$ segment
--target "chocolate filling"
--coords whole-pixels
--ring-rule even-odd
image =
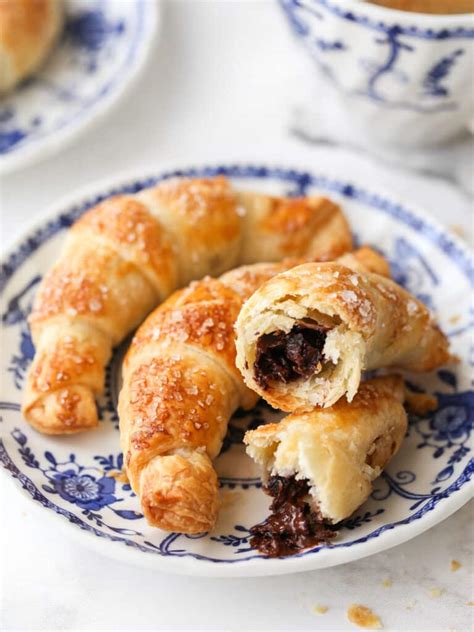
[[[272,513],[266,520],[250,529],[251,534],[250,545],[269,557],[275,557],[294,554],[303,549],[317,545],[335,537],[336,533],[329,525],[325,525],[319,512],[313,508],[307,501],[309,486],[307,480],[296,480],[294,476],[289,478],[274,476],[269,479],[267,486],[263,490],[274,498],[270,508]]]
[[[258,339],[256,347],[256,358],[254,366],[255,379],[262,389],[266,389],[271,381],[287,383],[297,379],[309,377],[323,357],[323,350],[328,328],[317,324],[300,321],[287,333],[280,330],[262,336]]]

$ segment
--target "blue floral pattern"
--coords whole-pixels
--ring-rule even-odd
[[[5,311],[1,316],[1,321],[4,326],[19,324],[21,328],[18,352],[12,356],[7,370],[12,374],[15,386],[19,389],[21,388],[28,368],[34,356],[34,347],[27,322],[27,317],[31,310],[32,300],[34,290],[41,279],[41,277],[37,275],[30,281],[15,295],[10,300]]]
[[[46,486],[46,491],[53,493],[57,493],[66,501],[76,504],[83,509],[94,510],[99,509],[116,501],[117,499],[113,494],[115,483],[113,479],[109,477],[103,477],[100,479],[95,479],[91,475],[84,472],[80,473],[72,469],[68,469],[61,472],[56,472],[51,476],[52,486]]]
[[[222,453],[217,462],[222,493],[235,495],[243,505],[242,514],[223,509],[223,521],[214,533],[189,536],[175,533],[167,534],[148,528],[129,484],[122,476],[123,458],[118,449],[116,402],[121,351],[116,354],[108,369],[106,393],[99,403],[103,421],[96,445],[93,437],[81,448],[72,439],[50,447],[47,439],[33,432],[21,419],[18,402],[26,371],[32,356],[31,341],[27,340],[26,320],[40,275],[16,277],[16,273],[54,236],[68,226],[88,208],[113,192],[134,192],[168,177],[224,174],[236,180],[254,178],[256,189],[260,180],[275,182],[287,194],[302,195],[315,189],[342,196],[348,203],[355,201],[375,218],[383,216],[396,230],[377,244],[390,259],[395,277],[435,310],[439,309],[437,297],[447,281],[445,266],[452,265],[457,281],[468,288],[474,286],[474,268],[472,260],[459,244],[426,220],[396,203],[351,184],[308,172],[275,167],[231,165],[172,171],[104,192],[68,209],[41,227],[16,248],[0,268],[0,289],[6,297],[2,323],[9,333],[3,369],[12,375],[0,402],[0,460],[3,466],[24,488],[33,499],[87,532],[145,553],[168,557],[182,557],[223,564],[241,563],[262,556],[249,548],[249,527],[263,518],[267,502],[258,473],[251,471],[241,443],[245,430],[277,418],[279,414],[262,403],[249,413],[238,412],[231,421]],[[463,489],[471,479],[474,467],[471,451],[474,397],[462,365],[455,370],[445,369],[430,377],[429,388],[421,378],[411,385],[414,389],[434,392],[439,398],[439,409],[425,418],[412,418],[403,452],[377,482],[372,497],[357,514],[341,524],[339,537],[329,545],[330,549],[356,547],[403,525],[419,520]],[[473,314],[466,309],[458,323],[445,326],[453,342],[462,350],[474,326]],[[261,506],[262,515],[252,517],[245,513],[246,498]],[[435,258],[419,247],[421,238],[438,254]],[[299,556],[316,555],[326,547],[320,546]],[[45,272],[43,265],[31,269]]]
[[[438,97],[445,97],[449,96],[449,89],[442,82],[446,81],[450,75],[451,71],[457,60],[461,56],[465,53],[464,49],[456,49],[451,53],[435,63],[431,69],[427,73],[422,83],[424,95]]]
[[[143,54],[142,50],[149,45],[155,18],[155,4],[136,0],[122,2],[115,0],[95,0],[85,3],[81,0],[69,0],[66,7],[66,21],[63,33],[48,62],[33,77],[29,78],[4,98],[0,107],[0,151],[4,164],[19,164],[15,157],[31,155],[33,151],[38,152],[59,135],[63,137],[93,117],[110,102],[113,95],[118,95],[127,79],[138,67],[138,60]]]
[[[123,455],[94,456],[94,460],[103,467],[94,466],[86,467],[77,463],[75,454],[70,454],[68,460],[63,462],[58,462],[55,456],[49,451],[44,451],[44,465],[42,466],[28,445],[28,437],[17,427],[11,432],[12,437],[19,445],[18,453],[27,467],[38,470],[42,473],[47,482],[41,485],[42,490],[51,495],[57,494],[65,501],[82,509],[82,513],[88,520],[93,521],[99,526],[107,526],[112,531],[129,535],[143,535],[139,532],[128,528],[120,529],[105,523],[103,516],[96,511],[106,508],[121,518],[127,520],[143,519],[143,515],[139,511],[111,507],[117,503],[123,502],[124,498],[118,498],[116,494],[116,477],[123,477]],[[135,496],[128,482],[122,484],[122,495],[124,491],[128,496]]]
[[[464,55],[466,46],[474,37],[474,28],[460,28],[420,29],[414,26],[407,27],[397,23],[397,19],[373,19],[362,5],[354,10],[332,0],[279,0],[294,32],[306,45],[323,72],[339,90],[350,96],[368,99],[388,108],[414,111],[424,113],[447,112],[457,109],[459,105],[451,95],[452,76],[456,66],[464,63],[465,67],[469,64],[468,56]],[[425,41],[455,42],[448,52],[431,66],[419,63],[415,71],[409,71],[410,65],[404,61],[414,56],[421,60],[420,49]],[[321,46],[321,33],[337,32],[337,24],[342,21],[354,28],[354,38],[345,42],[340,40]],[[350,80],[357,89],[349,89],[345,78],[339,71],[337,55],[342,53],[354,58]],[[372,44],[368,57],[364,47],[362,52],[351,43],[358,41],[356,33],[360,34],[370,32]],[[414,97],[404,97],[406,86],[414,86]],[[426,64],[431,64],[433,59],[428,59]]]
[[[414,245],[409,242],[404,238],[395,238],[393,252],[384,254],[389,258],[392,276],[401,285],[406,288],[431,309],[435,309],[431,296],[433,288],[439,286],[439,280],[437,275],[432,266],[418,250]]]

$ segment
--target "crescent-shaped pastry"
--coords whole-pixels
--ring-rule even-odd
[[[36,429],[49,434],[72,433],[94,428],[98,422],[95,397],[103,391],[105,367],[113,347],[142,322],[146,315],[177,288],[207,274],[218,275],[240,263],[249,263],[263,259],[278,260],[288,256],[315,258],[336,256],[351,249],[351,236],[347,223],[340,208],[325,198],[305,198],[297,201],[256,194],[236,194],[225,177],[206,179],[172,179],[133,195],[123,195],[108,199],[86,213],[69,229],[65,245],[59,259],[41,283],[30,319],[30,327],[36,351],[23,396],[23,414]],[[297,222],[290,221],[296,203],[298,207]],[[254,239],[250,245],[249,225]]]
[[[136,333],[123,364],[123,384],[119,399],[121,441],[127,473],[133,489],[139,498],[148,523],[163,529],[187,533],[195,533],[211,529],[215,522],[218,509],[218,483],[212,460],[219,454],[230,417],[238,407],[249,409],[255,405],[259,396],[246,387],[235,363],[234,324],[243,303],[260,285],[276,274],[295,265],[295,259],[277,263],[248,265],[224,274],[218,279],[204,278],[175,293],[149,316]],[[387,264],[380,256],[366,248],[343,257],[355,266],[379,259],[381,268]]]
[[[51,50],[60,32],[63,22],[63,0],[0,0],[0,93],[4,93],[13,89],[19,82],[35,72],[45,59]]]
[[[249,455],[262,466],[265,490],[272,498],[271,515],[267,520],[251,529],[252,535],[251,544],[267,555],[274,556],[290,554],[325,541],[336,535],[330,526],[338,523],[352,514],[368,497],[372,490],[372,483],[399,449],[407,429],[407,415],[403,407],[404,395],[403,379],[398,376],[384,376],[362,383],[352,403],[342,399],[329,408],[317,408],[310,412],[288,415],[281,423],[265,425],[246,433],[244,440]]]
[[[263,285],[243,306],[236,325],[237,339],[237,364],[247,384],[273,406],[288,412],[311,411],[315,406],[330,406],[345,394],[350,402],[359,388],[362,370],[392,367],[417,372],[434,370],[450,360],[447,340],[424,305],[392,280],[374,272],[365,273],[349,264],[333,263],[309,263],[298,266],[273,278]]]

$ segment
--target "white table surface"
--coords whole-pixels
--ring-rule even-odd
[[[424,207],[445,224],[457,227],[472,244],[472,206],[467,196],[446,181],[423,177],[373,162],[366,156],[304,145],[287,132],[292,108],[321,94],[313,66],[291,38],[281,14],[274,2],[174,1],[164,6],[163,28],[151,63],[133,91],[102,124],[52,159],[4,178],[1,183],[1,229],[3,243],[10,243],[26,225],[60,197],[89,182],[129,169],[151,171],[163,161],[181,166],[207,161],[258,160],[328,169],[342,176],[364,178],[368,185],[389,188],[401,198]],[[346,607],[354,601],[374,608],[388,630],[472,630],[474,609],[466,604],[473,599],[473,506],[468,506],[435,528],[404,545],[350,565],[297,575],[254,579],[217,580],[169,576],[116,563],[73,542],[44,511],[37,510],[2,476],[0,480],[0,630],[19,630],[337,630],[355,629],[346,619]],[[450,570],[450,560],[457,559],[464,565],[456,573]],[[311,610],[318,604],[328,606],[327,614],[319,615]],[[392,579],[392,587],[383,587],[383,579]],[[433,597],[431,589],[441,589],[441,595]]]

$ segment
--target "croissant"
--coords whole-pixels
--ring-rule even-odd
[[[407,415],[403,407],[404,395],[403,379],[398,376],[384,376],[362,383],[351,404],[343,398],[329,408],[317,408],[310,412],[291,414],[278,424],[269,424],[247,432],[244,438],[248,453],[263,469],[264,490],[273,498],[270,518],[252,528],[251,545],[271,557],[294,553],[303,548],[314,546],[333,537],[335,533],[330,527],[351,515],[368,497],[372,490],[372,483],[399,449],[407,429]]]
[[[236,324],[237,340],[237,364],[247,384],[273,406],[288,412],[303,412],[312,410],[316,406],[330,406],[345,394],[352,400],[359,386],[362,370],[392,367],[418,372],[434,370],[449,361],[448,341],[435,323],[426,307],[392,280],[374,272],[366,273],[351,266],[334,263],[305,263],[268,280],[243,306]]]
[[[1,0],[0,5],[0,93],[10,91],[22,80],[36,71],[48,55],[56,40],[63,24],[63,0]]]
[[[234,324],[243,303],[260,285],[276,274],[295,265],[298,261],[286,260],[280,263],[258,264],[242,267],[222,275],[219,279],[205,278],[174,294],[151,314],[137,331],[123,364],[123,384],[119,399],[119,410],[121,441],[127,473],[133,489],[140,499],[148,523],[166,530],[195,533],[211,529],[215,522],[218,509],[218,482],[212,461],[220,451],[230,417],[238,407],[249,409],[257,403],[258,395],[246,387],[235,364]],[[364,261],[380,260],[380,267],[387,264],[380,256],[365,248],[343,257],[345,261],[362,266]]]
[[[70,228],[60,258],[41,283],[29,322],[36,353],[29,372],[23,396],[23,414],[36,429],[49,434],[73,433],[96,427],[98,423],[95,397],[102,393],[104,385],[104,370],[114,347],[145,318],[147,314],[177,288],[207,274],[217,275],[238,265],[265,259],[276,260],[288,257],[330,258],[351,249],[351,237],[348,225],[340,208],[325,198],[318,197],[290,200],[252,193],[236,194],[225,177],[207,179],[173,179],[133,195],[122,195],[108,199],[89,211]]]

